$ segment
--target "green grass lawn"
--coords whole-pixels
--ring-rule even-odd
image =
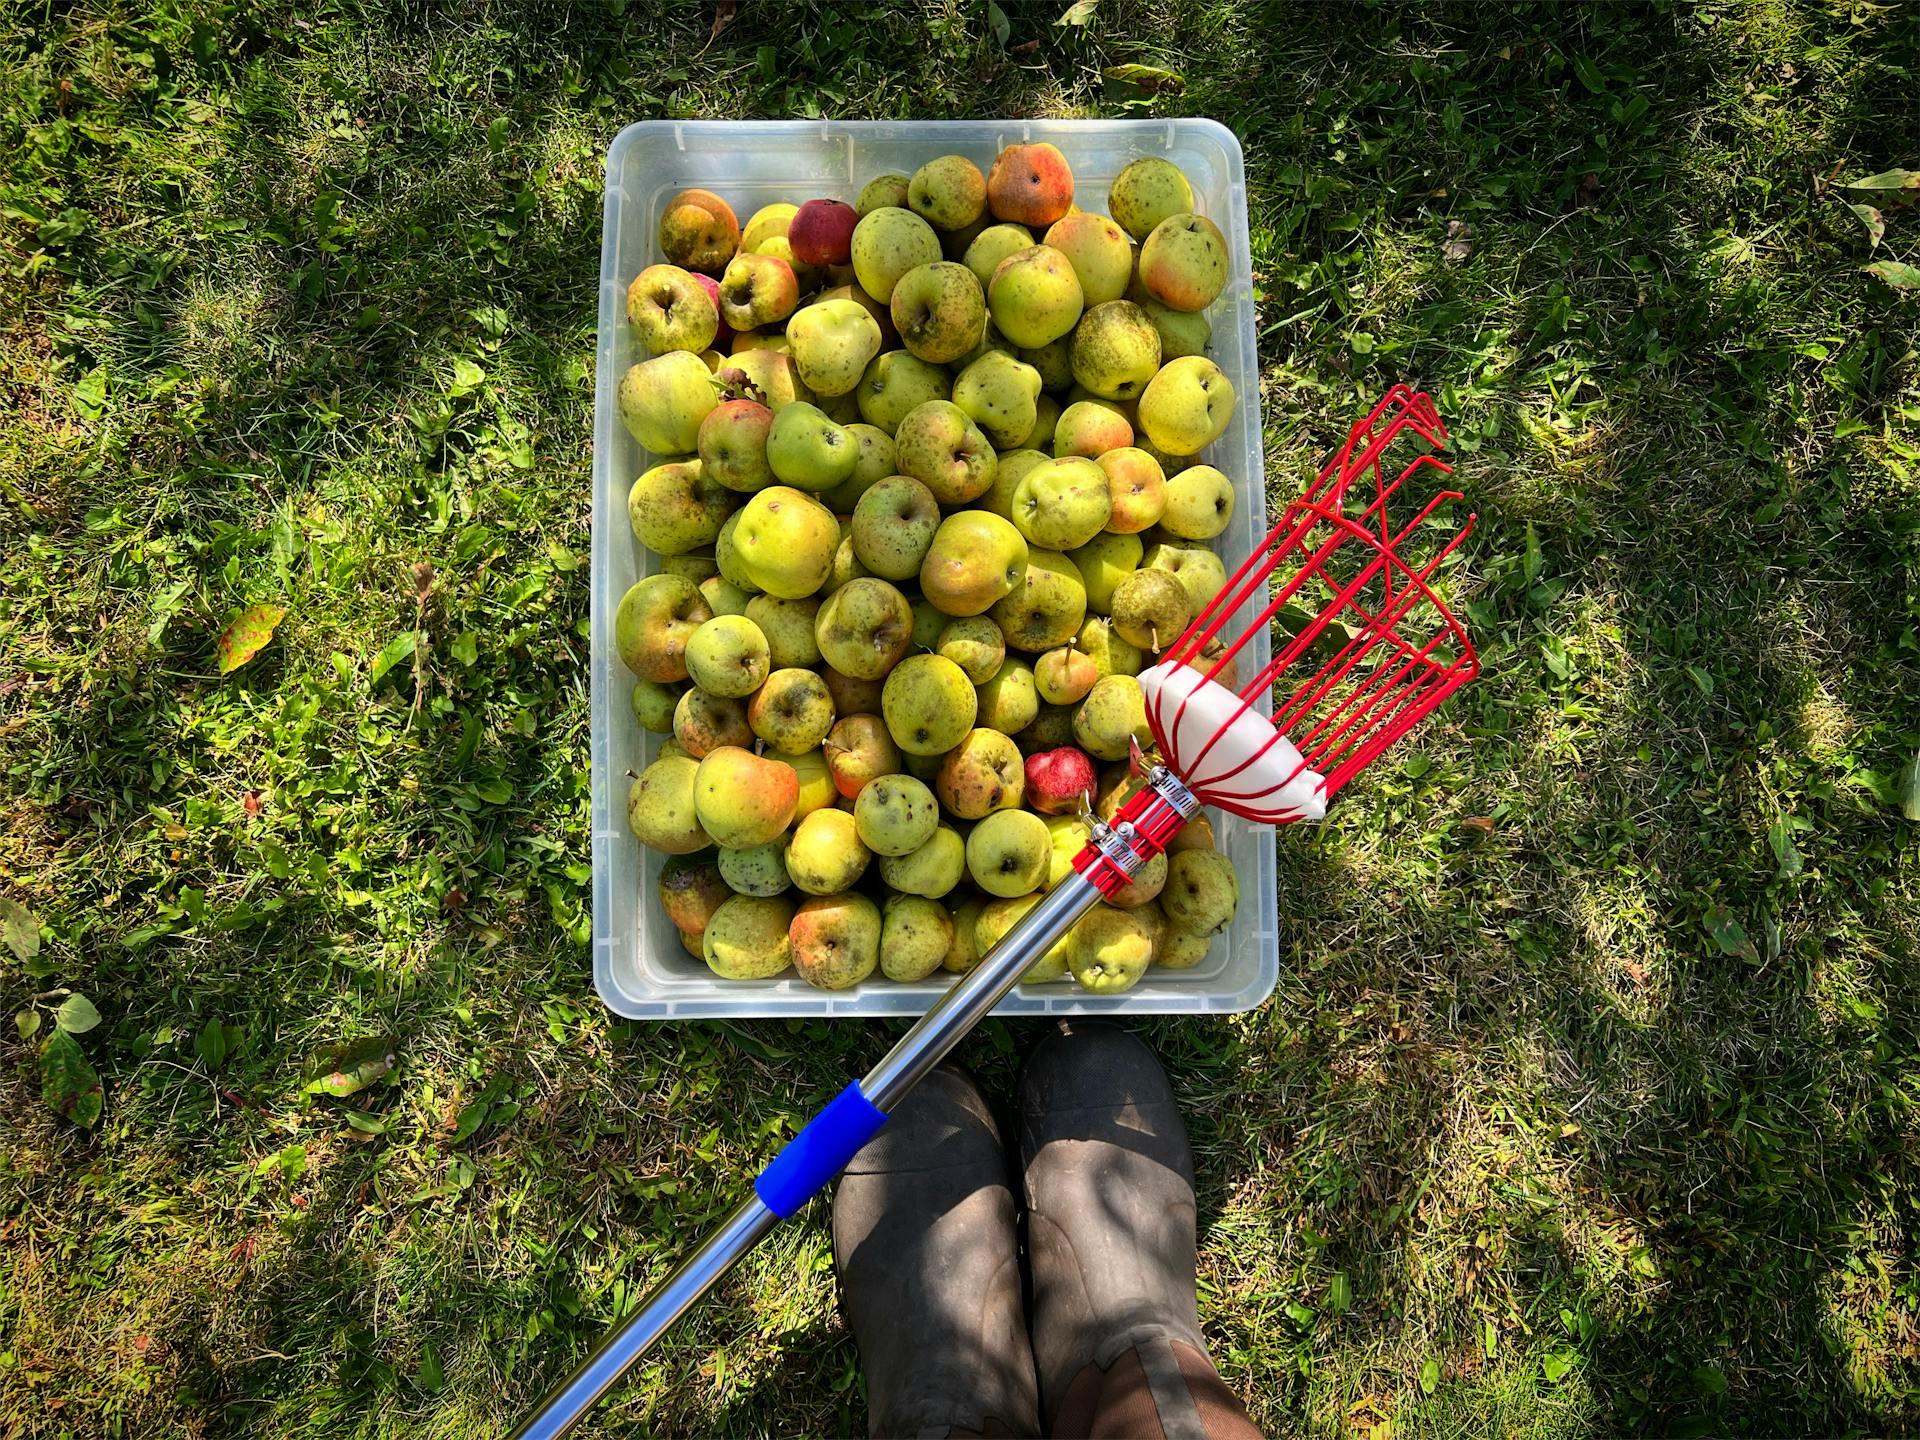
[[[731,1204],[789,1130],[890,1041],[892,1027],[839,1022],[632,1026],[609,1020],[588,974],[587,516],[602,155],[622,124],[654,116],[1214,115],[1246,144],[1271,491],[1285,496],[1380,389],[1403,378],[1435,392],[1481,521],[1455,585],[1483,648],[1484,677],[1314,827],[1280,835],[1282,984],[1256,1014],[1147,1024],[1188,1106],[1200,1163],[1204,1322],[1225,1374],[1270,1432],[1328,1434],[1891,1433],[1920,1427],[1920,837],[1901,809],[1920,735],[1920,302],[1862,267],[1920,260],[1920,208],[1887,208],[1879,251],[1834,184],[1920,159],[1916,12],[1865,1],[1523,9],[1101,1],[1083,28],[1054,24],[1064,5],[748,6],[712,39],[713,5],[84,0],[0,17],[0,895],[8,907],[3,1000],[43,1026],[0,1039],[0,1433],[482,1436],[498,1433]],[[813,1206],[676,1332],[597,1415],[592,1434],[846,1433],[865,1424],[855,1354],[835,1311],[824,1205]],[[42,1105],[40,1051],[69,989],[103,1017],[74,1040],[104,1084],[104,1114],[84,1130]],[[384,1034],[398,1045],[393,1075],[345,1102],[301,1093],[327,1047]],[[276,641],[222,678],[212,640],[242,606],[287,606]],[[962,1053],[992,1083],[1009,1078],[1028,1031],[990,1024]],[[1179,71],[1185,91],[1146,98],[1099,73],[1127,61]]]

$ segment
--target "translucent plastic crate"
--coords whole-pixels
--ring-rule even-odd
[[[595,983],[607,1007],[626,1018],[659,1020],[712,1017],[918,1015],[943,993],[953,978],[942,971],[921,984],[902,985],[878,975],[841,993],[814,989],[792,973],[769,981],[724,981],[685,951],[655,897],[662,857],[639,844],[625,824],[628,785],[659,747],[631,715],[632,678],[612,646],[612,617],[624,592],[659,563],[635,541],[626,518],[625,494],[651,459],[619,422],[615,397],[620,377],[644,355],[625,320],[625,286],[643,266],[658,260],[656,230],[664,203],[682,188],[705,188],[725,198],[743,221],[764,203],[836,196],[851,203],[867,180],[887,172],[907,174],[941,154],[965,154],[986,170],[1002,147],[1017,143],[1052,142],[1065,153],[1087,207],[1103,210],[1111,181],[1132,158],[1158,154],[1178,165],[1194,185],[1199,209],[1221,227],[1230,248],[1230,279],[1210,312],[1213,357],[1233,383],[1239,400],[1227,432],[1202,457],[1235,480],[1238,502],[1230,528],[1213,542],[1231,570],[1267,532],[1253,301],[1242,150],[1233,132],[1207,119],[1129,121],[745,122],[647,121],[626,127],[608,155],[599,307],[592,540],[591,736]],[[1261,1004],[1278,981],[1274,832],[1212,810],[1217,845],[1232,859],[1241,887],[1237,917],[1200,965],[1181,972],[1153,968],[1135,989],[1115,996],[1091,996],[1069,980],[1017,987],[998,1007],[998,1015],[1240,1012]],[[1242,652],[1241,665],[1257,671],[1270,654],[1264,633]]]

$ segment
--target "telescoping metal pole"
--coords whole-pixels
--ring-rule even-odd
[[[1095,822],[1092,839],[1075,863],[1074,871],[1022,918],[980,963],[952,986],[864,1078],[851,1084],[784,1147],[756,1180],[751,1196],[626,1319],[612,1330],[590,1356],[514,1433],[514,1440],[552,1440],[569,1430],[669,1328],[781,1219],[790,1217],[841,1171],[902,1099],[999,1003],[1030,967],[1103,897],[1130,878],[1198,808],[1199,802],[1170,770],[1156,766],[1144,787],[1109,825]]]

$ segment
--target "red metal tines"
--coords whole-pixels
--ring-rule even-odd
[[[1440,565],[1473,529],[1474,516],[1442,543],[1411,560],[1399,553],[1443,505],[1462,497],[1455,490],[1437,493],[1397,526],[1389,505],[1422,470],[1452,473],[1434,453],[1444,450],[1447,432],[1429,395],[1396,385],[1351,432],[1346,442],[1162,660],[1191,664],[1212,681],[1231,665],[1253,635],[1274,625],[1277,650],[1271,661],[1236,684],[1241,703],[1228,723],[1272,693],[1275,736],[1285,736],[1303,757],[1291,775],[1310,769],[1325,778],[1321,793],[1327,798],[1478,671],[1477,654],[1464,628],[1428,585]],[[1172,746],[1186,700],[1165,695],[1147,716],[1162,753],[1182,777],[1205,776],[1200,800],[1265,823],[1285,823],[1301,813],[1275,803],[1272,784],[1235,790],[1233,780],[1255,763],[1250,758],[1223,772],[1203,765],[1220,731],[1189,755]],[[1231,639],[1219,634],[1230,622],[1240,627]]]

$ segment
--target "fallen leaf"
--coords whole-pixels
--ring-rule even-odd
[[[244,793],[243,806],[245,813],[250,816],[258,815],[264,807],[264,792],[256,789],[249,789]]]
[[[1920,751],[1917,751],[1900,773],[1898,780],[1898,788],[1902,813],[1909,821],[1920,821]]]
[[[58,1028],[70,1034],[82,1034],[96,1028],[102,1019],[98,1010],[88,997],[80,994],[71,994],[55,1011],[54,1018]]]
[[[1446,241],[1442,249],[1443,259],[1452,264],[1463,264],[1471,256],[1473,249],[1472,239],[1473,227],[1464,221],[1452,220],[1448,224]]]
[[[1056,25],[1083,27],[1092,19],[1097,9],[1098,0],[1077,0],[1056,20]]]
[[[721,34],[737,17],[739,6],[739,0],[716,0],[715,10],[709,37],[710,42],[718,38]]]
[[[1710,907],[1703,918],[1703,926],[1721,952],[1731,956],[1738,956],[1757,962],[1759,957],[1744,927],[1723,904],[1716,904]]]
[[[254,605],[241,612],[216,639],[215,646],[219,673],[227,674],[249,661],[271,641],[278,625],[287,613],[286,607],[275,605]]]
[[[418,631],[408,630],[394,636],[370,661],[370,686],[375,685],[398,664],[412,657],[418,644]]]
[[[1920,202],[1920,170],[1895,169],[1841,184],[1842,189],[1869,196],[1882,205],[1895,206]]]
[[[57,1115],[88,1129],[99,1120],[103,1110],[103,1088],[97,1073],[87,1059],[78,1041],[64,1029],[55,1029],[42,1049],[39,1060],[42,1082],[42,1099]]]
[[[3,931],[6,945],[23,964],[32,960],[39,954],[41,942],[41,928],[37,919],[23,907],[11,899],[0,899],[0,927]]]
[[[1464,819],[1459,826],[1464,833],[1477,839],[1484,839],[1492,834],[1494,827],[1493,818],[1486,816],[1476,816]]]
[[[1102,74],[1104,79],[1132,85],[1153,94],[1179,94],[1184,88],[1184,78],[1179,73],[1152,66],[1137,64],[1124,64],[1103,69]]]
[[[1623,967],[1630,979],[1636,984],[1645,984],[1650,977],[1650,972],[1647,967],[1634,960],[1623,960]]]
[[[1857,203],[1850,203],[1847,208],[1861,221],[1868,233],[1870,250],[1876,249],[1885,235],[1885,222],[1881,211],[1869,205]]]
[[[306,1085],[305,1093],[322,1094],[335,1098],[346,1098],[386,1077],[397,1066],[397,1046],[390,1037],[380,1036],[360,1040],[337,1048],[326,1062],[324,1072]]]
[[[1920,267],[1903,262],[1883,261],[1864,267],[1867,273],[1874,276],[1893,288],[1899,290],[1920,288]]]

